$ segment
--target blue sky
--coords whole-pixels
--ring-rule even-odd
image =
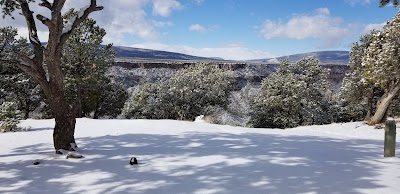
[[[118,45],[172,51],[207,57],[221,57],[227,59],[249,59],[273,57],[298,53],[323,50],[349,50],[353,42],[372,28],[380,28],[397,13],[397,9],[390,6],[382,8],[378,6],[378,0],[294,0],[288,1],[266,0],[131,0],[98,0],[98,4],[106,6],[104,10],[91,15],[108,33],[104,40]],[[65,6],[79,8],[87,4],[90,0],[68,0]],[[2,20],[2,25],[9,23],[16,25],[21,23],[20,34],[24,36],[26,29],[17,17],[16,21]],[[46,31],[43,26],[39,34],[45,39]]]

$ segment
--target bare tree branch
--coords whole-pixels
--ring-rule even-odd
[[[44,77],[40,76],[40,74],[34,67],[34,62],[30,59],[27,57],[21,57],[21,61],[20,62],[16,64],[19,68],[27,74],[32,77],[36,80],[40,82],[45,81]]]
[[[55,8],[60,9],[55,11],[60,12],[61,12],[61,10],[63,7],[66,1],[67,0],[54,0],[53,5],[53,10],[55,10]]]
[[[33,12],[30,10],[28,2],[25,0],[17,0],[21,7],[22,14],[25,18],[27,25],[29,33],[29,39],[33,47],[33,51],[34,53],[33,57],[29,57],[22,55],[21,58],[21,63],[17,65],[19,68],[39,82],[40,85],[47,84],[46,74],[42,66],[43,62],[43,48],[37,34],[37,30],[35,21],[33,16]]]
[[[36,17],[36,18],[49,28],[52,28],[50,27],[55,26],[51,23],[50,19],[40,14],[39,13]]]
[[[390,3],[391,1],[393,5],[393,6],[397,7],[399,5],[399,1],[397,0],[380,0],[379,5],[381,7],[382,7]]]
[[[50,10],[52,10],[52,6],[50,2],[46,0],[41,0],[41,3],[39,3],[40,6],[48,8]]]
[[[73,22],[71,26],[67,31],[62,34],[61,39],[61,43],[65,43],[65,42],[68,38],[74,29],[83,21],[87,18],[89,14],[95,11],[99,11],[103,9],[105,7],[101,6],[97,6],[96,4],[96,0],[91,0],[91,3],[89,7],[80,8],[82,9],[79,11],[77,16]]]
[[[34,47],[35,55],[39,55],[36,57],[41,57],[43,52],[41,43],[38,37],[37,32],[36,24],[34,20],[33,14],[34,13],[30,10],[29,5],[26,0],[18,0],[18,1],[20,4],[23,16],[24,16],[26,21],[29,33],[29,39],[33,46]]]

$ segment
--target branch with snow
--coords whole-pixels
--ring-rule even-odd
[[[97,6],[96,4],[96,0],[91,0],[91,4],[87,6],[81,8],[78,12],[77,16],[73,17],[70,18],[65,25],[62,31],[61,42],[64,43],[68,38],[74,29],[83,21],[87,18],[90,13],[101,10],[105,7],[101,6]]]
[[[36,64],[34,61],[34,56],[30,56],[30,57],[23,55],[21,55],[20,58],[20,62],[17,66],[26,73],[31,76],[36,78],[41,81],[44,81],[44,75],[42,71],[41,73],[41,69],[37,68]]]
[[[26,0],[21,0],[19,1],[22,12],[22,14],[26,20],[29,33],[29,38],[34,48],[35,54],[39,52],[42,52],[42,47],[41,43],[37,34],[37,29],[35,21],[33,16],[33,12],[30,10],[29,5]]]
[[[41,47],[41,44],[36,31],[35,30],[31,30],[29,33],[29,38],[31,43],[38,45]]]

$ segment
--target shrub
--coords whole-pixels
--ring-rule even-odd
[[[248,125],[252,127],[267,127],[280,128],[295,127],[301,125],[321,124],[333,122],[333,113],[331,109],[331,103],[328,97],[327,88],[327,78],[328,72],[320,67],[318,60],[311,58],[305,58],[294,64],[289,64],[287,60],[281,62],[277,71],[263,80],[261,86],[259,94],[252,100],[251,107],[250,118]]]
[[[137,93],[131,97],[125,106],[123,113],[126,118],[166,119],[193,120],[197,115],[207,114],[208,107],[216,106],[225,107],[229,104],[228,96],[231,89],[232,79],[228,71],[224,70],[213,64],[206,64],[203,63],[190,66],[179,71],[168,80],[162,83],[150,84],[142,85]]]
[[[7,132],[16,131],[17,129],[17,124],[19,123],[19,119],[21,119],[22,115],[21,116],[20,111],[17,110],[17,105],[15,102],[9,101],[4,101],[0,106],[0,132]]]

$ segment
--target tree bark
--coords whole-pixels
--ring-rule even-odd
[[[77,146],[75,140],[74,136],[76,120],[75,115],[73,112],[68,112],[68,108],[61,108],[60,106],[60,108],[56,110],[54,114],[55,118],[55,127],[53,133],[54,148],[58,154],[59,149],[69,150],[73,151],[73,147]]]
[[[371,118],[373,111],[373,102],[374,94],[374,90],[373,88],[370,92],[369,96],[368,94],[367,105],[367,113],[364,119],[365,121],[369,121]]]
[[[67,150],[72,150],[76,145],[74,136],[76,120],[75,115],[76,117],[76,113],[74,110],[73,106],[70,105],[66,99],[63,85],[50,84],[48,91],[45,95],[48,100],[51,110],[55,119],[55,125],[53,133],[53,138],[54,146],[56,153],[60,153],[59,151],[60,149]],[[70,145],[73,143],[75,145]]]
[[[25,0],[17,0],[18,3],[27,24],[29,35],[29,39],[32,45],[33,51],[33,56],[21,56],[21,63],[17,65],[20,69],[33,78],[39,84],[45,95],[48,101],[55,118],[55,126],[53,134],[54,148],[58,154],[60,149],[69,150],[76,146],[74,136],[76,117],[76,113],[74,108],[68,104],[65,94],[64,82],[64,77],[61,66],[62,51],[64,44],[73,31],[80,23],[86,19],[91,12],[102,10],[104,7],[96,5],[96,0],[90,0],[90,6],[86,7],[80,16],[75,18],[69,31],[63,31],[64,24],[61,12],[66,0],[55,0],[52,5],[48,1],[43,1],[38,5],[48,8],[51,12],[51,18],[40,15],[36,15],[37,19],[47,26],[49,31],[48,41],[46,46],[42,46],[37,33],[36,23],[33,16],[34,12],[30,10],[29,3]]]
[[[77,83],[77,97],[75,105],[76,107],[75,106],[76,112],[76,118],[82,118],[83,114],[82,105],[82,88],[80,83]],[[80,79],[79,81],[81,81]]]
[[[387,115],[387,112],[390,105],[395,96],[396,97],[400,90],[400,83],[397,83],[394,87],[387,92],[379,99],[376,110],[374,116],[370,119],[368,123],[369,125],[373,125],[384,122],[385,118],[385,115]]]

